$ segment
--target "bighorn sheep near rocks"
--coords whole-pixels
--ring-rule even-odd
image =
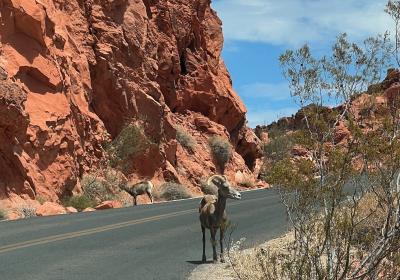
[[[228,198],[239,200],[241,198],[241,194],[231,186],[226,177],[221,175],[212,175],[207,181],[207,185],[214,184],[218,189],[218,196],[212,195],[206,195],[201,201],[199,207],[200,218],[202,233],[203,249],[202,262],[206,262],[205,247],[205,229],[207,228],[210,230],[212,247],[213,249],[213,260],[215,264],[217,262],[216,243],[215,237],[218,229],[220,229],[220,238],[221,262],[224,262],[223,255],[223,243],[224,233],[227,222],[227,215],[225,210],[226,206],[226,202]]]
[[[151,201],[152,204],[153,202],[153,198],[152,193],[153,183],[150,181],[144,181],[131,185],[127,184],[122,186],[121,188],[128,193],[133,197],[133,204],[137,206],[137,197],[138,195],[147,194]]]

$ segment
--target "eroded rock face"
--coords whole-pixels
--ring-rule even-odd
[[[210,6],[210,0],[114,0],[110,1],[96,0],[1,0],[0,53],[0,167],[5,171],[0,174],[0,199],[7,199],[14,193],[32,200],[39,196],[51,201],[59,201],[63,196],[81,192],[79,179],[106,157],[102,145],[117,136],[127,121],[138,120],[145,124],[145,132],[157,145],[131,161],[133,167],[125,172],[131,180],[145,177],[160,182],[170,177],[187,184],[195,191],[199,191],[198,184],[200,178],[215,171],[207,146],[207,137],[219,135],[229,138],[237,151],[227,169],[228,175],[238,171],[249,173],[259,155],[258,140],[246,126],[244,105],[232,88],[232,83],[221,56],[223,41],[221,22]],[[195,136],[202,153],[187,153],[175,139],[177,124],[187,127]]]

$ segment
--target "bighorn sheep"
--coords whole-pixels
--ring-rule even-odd
[[[126,184],[121,187],[123,190],[130,194],[133,198],[133,204],[137,206],[137,197],[138,195],[147,194],[151,201],[151,203],[153,203],[153,199],[152,192],[153,185],[151,181],[143,181],[132,185]]]
[[[212,247],[213,249],[213,259],[215,264],[217,262],[216,243],[215,237],[219,227],[220,231],[220,238],[221,262],[224,262],[223,255],[223,240],[225,228],[227,221],[227,215],[225,210],[226,206],[226,200],[229,198],[238,200],[241,199],[241,194],[231,186],[226,177],[221,175],[212,175],[207,181],[207,185],[214,184],[218,189],[218,196],[212,195],[206,195],[201,201],[199,207],[200,218],[202,233],[203,249],[202,262],[206,262],[205,247],[205,229],[207,228],[210,230]]]

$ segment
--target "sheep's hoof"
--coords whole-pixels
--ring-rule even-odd
[[[206,263],[206,258],[204,256],[202,259],[202,263]]]
[[[221,258],[220,261],[221,263],[225,263],[225,262],[224,258]]]

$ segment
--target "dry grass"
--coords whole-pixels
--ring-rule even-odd
[[[239,278],[242,280],[257,280],[274,279],[266,275],[266,271],[272,272],[280,269],[279,258],[283,259],[290,253],[289,246],[294,240],[294,236],[293,231],[278,238],[274,239],[254,248],[244,250],[242,249],[243,239],[233,244],[230,249],[228,255],[228,259],[232,273],[236,279]]]
[[[194,152],[193,151],[197,143],[196,142],[193,137],[189,133],[186,129],[181,126],[179,126],[175,129],[177,130],[176,134],[176,138],[179,143],[190,152]]]
[[[36,208],[32,206],[27,205],[23,205],[18,208],[18,212],[19,212],[21,217],[24,218],[31,218],[37,216],[36,213]]]
[[[253,176],[248,174],[243,174],[237,182],[237,184],[238,184],[244,187],[249,188],[254,188],[256,184],[255,180]]]
[[[265,257],[260,256],[260,252],[264,252],[268,251],[281,254],[286,253],[285,246],[294,240],[293,233],[289,233],[281,237],[269,241],[257,247],[243,250],[242,247],[244,243],[244,239],[239,240],[231,245],[229,252],[226,256],[227,263],[209,264],[202,265],[196,268],[189,277],[189,280],[204,280],[208,279],[221,280],[234,280],[238,279],[242,280],[251,280],[266,279],[263,268],[261,264],[269,263],[270,259]]]

